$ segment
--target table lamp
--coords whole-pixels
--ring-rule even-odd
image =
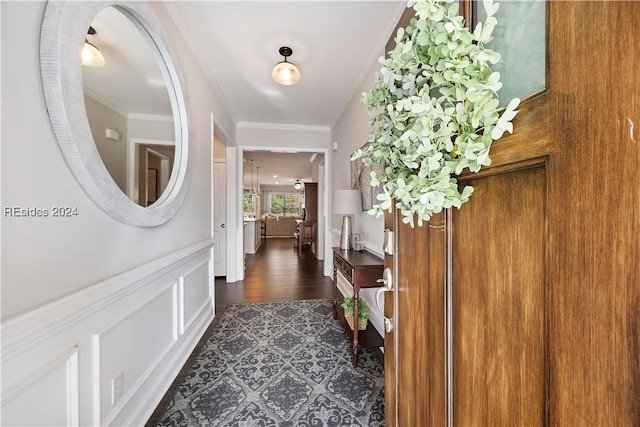
[[[342,214],[343,216],[340,241],[340,249],[351,249],[351,240],[352,232],[351,219],[350,215],[357,214],[362,212],[362,203],[360,190],[337,190],[334,192],[333,205],[333,214]]]

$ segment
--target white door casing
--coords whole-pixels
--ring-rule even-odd
[[[213,169],[213,196],[214,200],[213,207],[213,237],[215,242],[213,248],[214,276],[226,276],[226,262],[227,244],[226,221],[226,163],[215,162]]]

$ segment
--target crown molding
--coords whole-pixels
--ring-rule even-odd
[[[172,122],[174,121],[172,116],[157,115],[140,113],[129,113],[127,118],[131,120],[141,120],[161,122]]]
[[[236,123],[236,128],[251,129],[285,130],[305,131],[320,132],[331,132],[331,128],[328,126],[302,125],[290,124],[266,123],[254,122],[245,122],[241,121]]]

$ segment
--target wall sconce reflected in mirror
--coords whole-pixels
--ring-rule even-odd
[[[120,133],[117,131],[113,129],[107,128],[105,132],[106,139],[107,138],[115,141],[119,141],[120,139]]]

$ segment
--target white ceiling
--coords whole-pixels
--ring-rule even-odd
[[[350,1],[334,0],[312,1],[301,0],[281,1],[169,1],[164,4],[212,85],[219,93],[236,125],[251,126],[251,123],[284,125],[332,127],[372,66],[377,60],[406,6],[406,0],[374,1],[366,0]],[[129,80],[136,90],[125,84],[102,85],[110,80],[100,75],[87,84],[94,97],[108,99],[117,111],[142,114],[167,115],[171,112],[159,109],[157,75],[150,78],[141,75]],[[113,66],[108,63],[139,55],[113,52],[113,47],[135,48],[142,39],[120,24],[109,24],[107,18],[118,18],[116,13],[94,20],[97,34],[87,38],[103,51],[107,65],[101,69],[84,68],[88,78],[94,73],[104,72]],[[255,165],[260,167],[261,183],[275,182],[274,174],[291,179],[310,179],[310,153],[295,155],[279,153],[277,163],[265,157],[267,153],[257,153]],[[294,53],[287,59],[300,69],[301,81],[293,86],[278,85],[271,77],[273,66],[284,58],[277,52],[281,46],[290,46]],[[139,102],[144,100],[153,100],[147,108]],[[147,59],[133,69],[140,68],[152,61]],[[117,34],[125,38],[125,43],[115,41]],[[149,95],[139,95],[144,90],[150,90]]]
[[[167,9],[209,76],[223,93],[232,115],[237,122],[247,122],[326,126],[332,126],[370,67],[377,59],[406,6],[406,1],[176,1],[167,3]],[[271,73],[275,64],[284,58],[277,52],[281,46],[290,46],[294,53],[287,59],[300,69],[301,81],[293,86],[282,86],[272,80]]]
[[[212,82],[223,94],[232,116],[237,122],[321,126],[332,127],[371,66],[376,62],[406,5],[406,1],[394,0],[390,1],[222,1],[168,2],[167,8],[188,43],[192,45],[196,57]],[[255,159],[254,166],[259,167],[260,184],[291,185],[296,179],[311,182],[312,163],[308,161],[313,153],[281,153],[255,152],[245,154],[245,159]],[[294,53],[287,59],[297,65],[302,79],[293,86],[278,85],[271,77],[273,66],[284,58],[278,53],[280,46],[290,46]],[[245,161],[245,183],[250,181],[250,163]]]

